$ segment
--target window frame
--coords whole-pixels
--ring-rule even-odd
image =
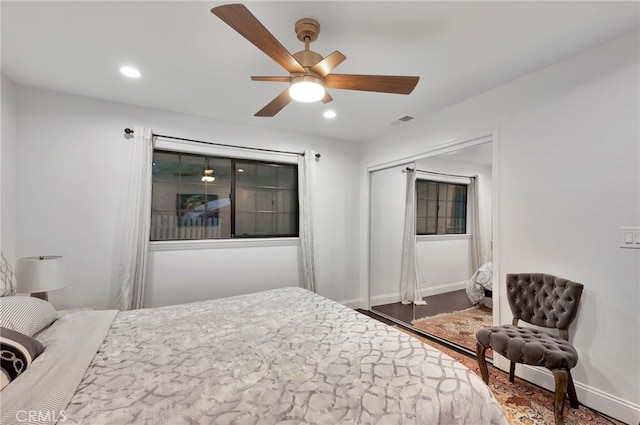
[[[156,250],[162,251],[171,245],[182,246],[186,249],[203,247],[209,245],[226,245],[231,241],[243,240],[248,241],[253,240],[257,242],[262,239],[269,245],[280,246],[297,245],[299,240],[300,228],[299,172],[297,162],[289,162],[268,158],[264,159],[244,156],[232,156],[215,152],[208,152],[191,149],[185,150],[156,145],[153,149],[153,155],[157,152],[179,155],[196,156],[205,159],[218,159],[230,161],[230,195],[231,199],[230,212],[230,236],[217,238],[177,239],[161,239],[155,240],[151,239],[151,231],[148,237],[150,245],[155,245]],[[236,235],[236,162],[249,163],[277,167],[287,167],[293,169],[294,174],[293,179],[294,186],[291,190],[296,199],[294,212],[296,224],[294,233],[280,234]],[[241,245],[256,246],[252,243],[248,242]],[[153,181],[152,183],[152,200],[153,198]]]
[[[447,181],[438,179],[420,178],[416,178],[415,191],[415,195],[416,203],[415,208],[416,218],[416,236],[421,237],[436,237],[440,238],[457,237],[463,236],[468,234],[469,223],[468,210],[469,206],[468,202],[469,188],[469,183],[465,183],[457,181]],[[439,229],[438,225],[440,209],[441,209],[439,192],[442,186],[455,186],[464,187],[465,191],[464,202],[464,227],[462,232],[448,233],[439,233]],[[425,232],[421,234],[418,230],[418,212],[420,201],[418,197],[418,186],[421,184],[431,184],[429,183],[437,185],[437,190],[435,199],[436,203],[436,214],[435,218],[436,226],[436,233],[427,233],[428,226],[425,226]],[[454,216],[448,218],[457,219],[462,219],[462,217]],[[426,199],[427,206],[426,210],[428,210],[428,199]],[[429,217],[427,212],[427,218]]]

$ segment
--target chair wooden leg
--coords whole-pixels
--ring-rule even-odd
[[[579,403],[576,392],[574,384],[570,370],[567,371],[568,375],[568,387],[567,389],[569,397],[571,407],[575,409],[579,409]]]
[[[477,360],[483,381],[487,384],[489,383],[489,375],[487,367],[485,355],[487,348],[478,342],[476,345],[476,352]]]
[[[556,425],[564,425],[563,411],[564,403],[567,394],[567,390],[569,378],[568,370],[564,369],[553,369],[553,373],[555,381],[555,388],[554,409],[555,421]]]
[[[510,365],[509,380],[512,383],[514,383],[515,377],[515,372],[516,362],[510,361]]]

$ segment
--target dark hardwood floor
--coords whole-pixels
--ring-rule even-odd
[[[472,307],[473,305],[466,295],[466,291],[464,289],[426,297],[422,297],[428,305],[417,305],[409,304],[405,305],[400,302],[370,307],[372,311],[381,313],[400,321],[409,324],[414,320],[419,318],[433,316],[439,314],[462,310]]]

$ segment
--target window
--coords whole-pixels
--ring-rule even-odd
[[[467,185],[461,184],[445,183],[427,180],[416,180],[417,201],[416,224],[416,234],[421,235],[462,234],[466,233],[467,189]]]
[[[298,214],[297,165],[255,161],[155,150],[153,161],[152,200],[150,241],[267,237],[287,237],[298,236]]]

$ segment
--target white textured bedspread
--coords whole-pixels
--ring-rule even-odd
[[[502,424],[508,424],[493,396],[478,376],[446,355],[397,330],[323,297],[299,288],[285,288],[256,294],[182,305],[119,313],[65,412],[66,424],[331,424]]]
[[[466,292],[470,301],[476,304],[480,303],[485,296],[485,289],[492,290],[493,273],[492,264],[493,263],[489,262],[482,265],[472,276],[467,285]]]

